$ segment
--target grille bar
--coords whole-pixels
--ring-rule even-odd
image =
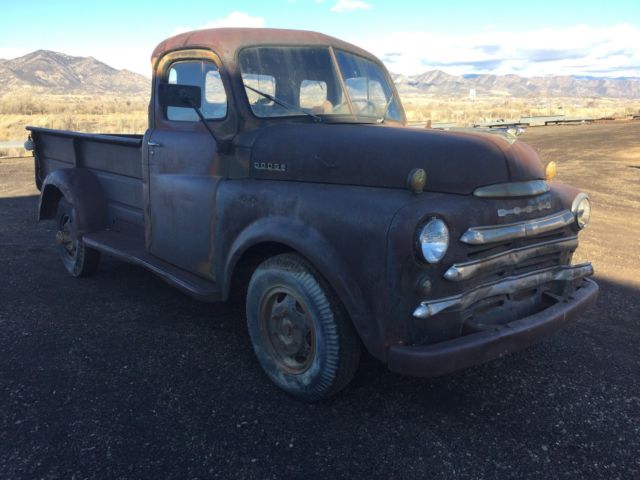
[[[491,185],[477,188],[474,192],[474,195],[478,197],[493,198],[501,198],[516,197],[533,196],[548,192],[550,188],[547,182],[543,180],[532,180],[534,181],[516,182],[504,183]]]
[[[535,245],[513,249],[480,259],[467,262],[453,264],[445,273],[444,277],[451,281],[457,282],[469,279],[484,274],[493,272],[502,268],[515,266],[522,262],[534,259],[541,256],[575,250],[578,245],[578,239],[576,235],[572,237],[559,239],[541,243]]]
[[[503,225],[489,226],[471,227],[461,236],[460,241],[471,245],[481,245],[518,239],[534,237],[554,230],[559,229],[571,224],[575,221],[573,214],[567,209],[555,214],[527,221]]]
[[[534,288],[552,281],[573,281],[593,274],[593,268],[590,263],[571,266],[558,266],[521,275],[509,277],[497,282],[481,285],[458,295],[421,302],[412,315],[417,318],[428,318],[445,310],[453,308],[466,308],[478,301],[497,295],[505,295],[528,289]]]

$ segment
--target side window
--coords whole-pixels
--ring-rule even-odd
[[[167,83],[198,86],[202,89],[202,101],[201,110],[205,118],[214,120],[225,118],[227,111],[227,96],[217,67],[214,62],[194,60],[177,62],[170,67]],[[196,113],[192,108],[168,107],[166,114],[167,120],[184,121],[199,121]]]
[[[317,80],[303,80],[300,87],[299,104],[300,108],[305,108],[312,109],[316,107],[321,107],[327,100],[327,86],[326,82]]]

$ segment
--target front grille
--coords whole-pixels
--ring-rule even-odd
[[[479,284],[496,281],[509,276],[518,275],[562,264],[568,264],[570,256],[563,252],[557,252],[555,253],[538,255],[513,265],[494,268],[481,273],[468,280],[470,283]],[[493,245],[488,248],[470,247],[466,257],[470,261],[481,261],[489,257],[500,254],[504,254],[517,249],[536,246],[549,241],[558,240],[569,237],[565,234],[564,229],[560,231],[534,238],[521,239],[497,245]]]
[[[563,210],[544,217],[508,224],[471,227],[463,233],[456,248],[455,263],[440,267],[446,283],[442,283],[433,298],[424,299],[413,312],[413,316],[420,321],[431,319],[429,324],[418,322],[412,342],[417,344],[430,343],[443,339],[495,328],[517,319],[526,317],[554,304],[570,293],[578,281],[594,272],[590,264],[569,265],[572,255],[578,244],[577,234],[571,212]]]
[[[465,290],[480,285],[494,283],[509,277],[513,277],[569,263],[577,242],[570,226],[565,225],[536,235],[499,242],[476,245],[466,245],[466,259],[456,263],[458,267],[473,265],[478,269],[472,276],[461,281],[461,287]],[[514,315],[529,315],[542,306],[545,288],[526,289],[506,295],[485,298],[460,312],[468,329],[474,330],[486,325],[506,322],[512,320]],[[507,259],[515,252],[527,252],[524,259],[513,262],[506,261],[493,267],[491,260],[496,258]],[[545,251],[562,244],[562,251]]]
[[[486,257],[518,248],[524,247],[533,246],[542,242],[559,239],[567,236],[566,228],[563,228],[558,230],[530,238],[523,238],[496,244],[474,245],[469,245],[466,255],[468,260],[476,260],[480,258]]]

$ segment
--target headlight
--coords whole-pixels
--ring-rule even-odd
[[[448,249],[449,241],[449,232],[447,227],[443,220],[436,218],[431,218],[422,228],[419,233],[418,242],[423,256],[426,261],[430,263],[436,263],[442,259]]]
[[[572,205],[572,212],[576,220],[577,226],[581,229],[585,227],[589,223],[591,211],[591,207],[590,202],[588,196],[584,193],[579,193],[575,198]]]

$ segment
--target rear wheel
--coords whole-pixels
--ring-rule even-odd
[[[272,381],[281,388],[291,394],[309,401],[314,401],[329,397],[344,388],[354,376],[358,366],[361,350],[361,343],[342,305],[331,288],[312,266],[297,254],[282,254],[269,259],[259,266],[251,278],[247,295],[247,318],[249,331],[255,352],[260,364]]]
[[[88,276],[94,273],[98,268],[100,257],[100,252],[85,246],[81,238],[78,237],[74,222],[75,214],[73,206],[66,199],[62,198],[58,204],[57,214],[56,218],[57,224],[56,240],[60,257],[65,268],[74,277]]]

